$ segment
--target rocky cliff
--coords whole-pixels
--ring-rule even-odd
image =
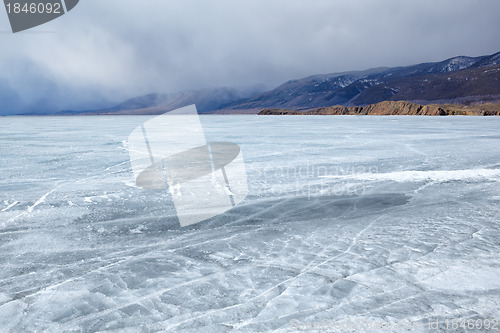
[[[403,101],[386,101],[378,103],[369,105],[364,107],[358,106],[349,107],[341,106],[324,107],[316,109],[304,111],[300,111],[283,109],[264,109],[258,115],[416,115],[437,116],[460,115],[483,116],[500,116],[500,104],[487,104],[475,105],[435,104],[424,105]]]

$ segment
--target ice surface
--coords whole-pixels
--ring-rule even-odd
[[[180,228],[170,194],[166,191],[145,190],[135,187],[126,140],[133,129],[150,118],[132,116],[128,117],[12,117],[0,119],[0,331],[75,332],[109,331],[114,332],[236,332],[293,331],[294,320],[303,324],[325,320],[410,321],[426,323],[430,320],[500,318],[500,225],[500,118],[451,117],[225,116],[201,116],[207,141],[233,142],[240,145],[248,176],[249,195],[241,204],[226,213],[193,226]],[[437,332],[426,327],[416,331]]]

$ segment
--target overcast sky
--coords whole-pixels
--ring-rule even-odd
[[[285,81],[310,75],[387,66],[408,65],[423,62],[438,61],[458,55],[478,56],[500,52],[500,0],[205,0],[82,0],[71,12],[53,21],[22,33],[12,34],[5,10],[0,9],[0,113],[39,110],[84,109],[98,107],[134,96],[155,92],[172,92],[210,87],[266,85],[272,87]]]

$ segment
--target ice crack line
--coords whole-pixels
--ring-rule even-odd
[[[60,184],[62,185],[57,186],[50,191],[46,193],[42,196],[31,206],[30,206],[24,211],[18,215],[8,220],[7,223],[13,222],[14,221],[27,213],[32,213],[34,209],[35,208],[46,200],[47,197],[61,187],[64,184]],[[2,224],[5,225],[5,224],[6,223]]]
[[[20,202],[16,201],[6,207],[0,211],[0,212],[4,212],[13,207]]]
[[[269,293],[278,288],[278,290],[281,288],[288,289],[284,285],[295,280],[300,277],[315,270],[318,267],[332,260],[334,260],[345,254],[350,252],[353,247],[357,245],[358,240],[361,235],[365,232],[374,224],[386,215],[382,215],[374,220],[356,234],[350,246],[346,250],[335,256],[331,258],[329,258],[310,268],[311,265],[309,265],[297,275],[289,278],[269,288],[258,295],[244,302],[233,305],[220,309],[214,309],[183,321],[173,324],[168,327],[168,330],[172,330],[188,322],[211,315],[211,314],[230,309],[238,308],[247,305],[260,299]],[[241,326],[236,325],[237,329]],[[246,322],[252,323],[252,320]],[[284,292],[279,292],[280,295]]]
[[[48,195],[49,195],[54,192],[57,188],[57,187],[53,189],[45,194],[36,201],[32,206],[28,207],[27,212],[30,213],[32,212],[34,208],[38,206],[40,204],[44,202]]]

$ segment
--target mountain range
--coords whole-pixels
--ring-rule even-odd
[[[208,89],[170,94],[151,94],[130,99],[112,108],[88,111],[66,111],[61,114],[159,114],[191,104],[196,104],[200,113],[257,113],[264,109],[279,109],[304,110],[337,105],[346,106],[364,106],[385,101],[396,101],[403,100],[421,104],[453,103],[466,105],[487,102],[500,103],[500,52],[491,55],[475,57],[459,56],[439,62],[425,63],[409,66],[389,68],[377,68],[364,71],[357,71],[309,76],[305,78],[289,81],[269,91],[263,91],[258,89],[242,92],[235,89],[226,88]]]
[[[65,110],[58,113],[62,115],[85,114],[149,114],[159,114],[189,105],[196,104],[199,113],[205,113],[213,112],[236,101],[243,100],[250,96],[254,96],[264,90],[260,85],[255,87],[238,89],[234,88],[218,88],[162,94],[158,93],[153,93],[141,96],[131,98],[113,107],[103,109],[80,111]]]

